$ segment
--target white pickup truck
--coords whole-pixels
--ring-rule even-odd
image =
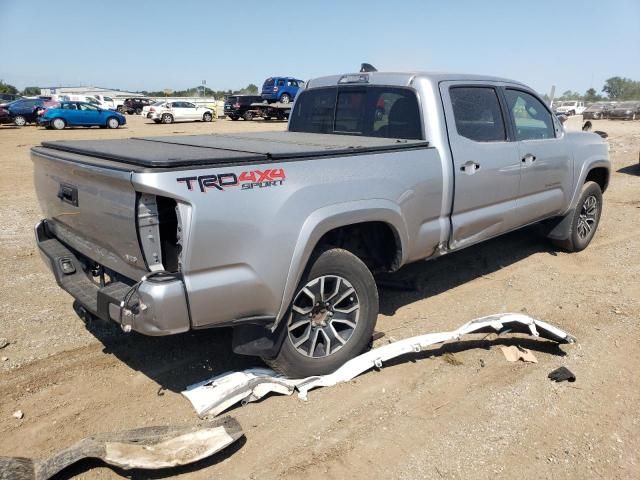
[[[378,315],[378,295],[374,273],[395,270],[413,261],[436,258],[533,223],[542,222],[549,237],[569,252],[585,249],[597,230],[610,173],[607,144],[595,133],[566,131],[539,96],[523,83],[494,77],[450,74],[372,72],[330,76],[311,80],[295,101],[287,132],[133,138],[126,140],[51,141],[32,149],[36,191],[45,218],[36,226],[37,245],[60,286],[75,298],[80,315],[118,322],[125,332],[133,330],[150,335],[164,335],[219,326],[234,326],[233,351],[259,356],[286,374],[299,378],[333,371],[368,346]]]
[[[586,108],[583,101],[562,101],[555,107],[555,112],[558,113],[564,114],[568,116],[575,115],[582,115]]]

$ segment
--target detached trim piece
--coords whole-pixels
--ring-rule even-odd
[[[72,446],[57,453],[45,460],[17,457],[0,457],[0,479],[25,480],[47,480],[69,466],[85,458],[96,458],[111,466],[127,469],[137,469],[154,470],[175,467],[196,462],[208,457],[222,450],[244,435],[240,425],[234,418],[224,417],[199,426],[165,426],[145,427],[133,430],[95,435],[81,440]]]
[[[271,392],[290,395],[296,390],[300,399],[307,400],[309,390],[321,387],[326,387],[349,381],[374,367],[381,368],[386,361],[409,353],[420,352],[430,346],[453,340],[459,340],[462,336],[473,333],[494,332],[501,334],[510,332],[517,333],[526,333],[532,336],[545,338],[560,343],[576,343],[576,338],[554,326],[526,315],[514,313],[492,315],[473,320],[452,331],[426,334],[405,339],[371,350],[352,359],[331,374],[300,379],[289,379],[270,369],[256,368],[238,372],[229,372],[189,387],[182,394],[190,400],[199,416],[210,414],[215,416],[239,402],[246,403],[258,400]]]

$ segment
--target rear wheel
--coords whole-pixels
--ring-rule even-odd
[[[378,311],[378,294],[376,284],[370,271],[360,259],[349,251],[337,248],[326,248],[319,251],[312,257],[295,294],[288,315],[283,319],[285,331],[281,349],[275,358],[264,361],[285,375],[295,378],[326,374],[334,371],[347,361],[362,352],[368,345],[376,323]]]
[[[113,129],[117,129],[120,125],[118,119],[114,117],[110,117],[107,121],[107,123],[106,124],[108,128]]]
[[[136,110],[135,108],[135,113],[139,115],[140,114],[142,113],[142,109],[141,108],[137,108]]]
[[[208,112],[207,112],[203,114],[202,120],[205,122],[211,122],[213,117],[212,118],[212,114]]]
[[[583,185],[580,197],[573,213],[569,235],[566,239],[558,240],[554,240],[554,243],[561,248],[569,252],[577,252],[585,249],[589,244],[593,238],[598,227],[602,209],[602,192],[599,185],[593,181],[589,181]]]
[[[165,114],[167,113],[163,114],[161,118],[161,122],[165,124],[169,124],[173,123],[173,116],[170,114]]]
[[[54,118],[56,119],[52,120],[51,125],[54,129],[59,130],[65,129],[66,123],[63,119],[59,118]]]
[[[16,115],[13,120],[15,125],[20,127],[25,126],[27,122],[25,117],[21,115]]]
[[[285,93],[280,97],[280,102],[285,104],[289,104],[291,101],[291,97],[289,94]]]

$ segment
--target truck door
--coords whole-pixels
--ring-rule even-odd
[[[516,215],[518,223],[522,225],[561,213],[570,200],[573,181],[573,161],[562,127],[545,105],[535,96],[521,89],[507,87],[504,92],[514,132],[514,139],[518,147],[521,167],[521,176]]]
[[[520,179],[520,162],[518,148],[515,142],[510,142],[507,126],[507,115],[499,99],[499,87],[480,82],[441,82],[440,87],[445,113],[454,170],[454,196],[451,216],[452,230],[449,247],[454,249],[463,247],[497,235],[513,228],[515,224],[515,211]]]

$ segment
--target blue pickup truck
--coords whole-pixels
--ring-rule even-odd
[[[266,79],[263,85],[261,94],[262,98],[270,102],[279,102],[287,104],[293,101],[299,89],[304,86],[304,81],[290,77],[271,77]]]

